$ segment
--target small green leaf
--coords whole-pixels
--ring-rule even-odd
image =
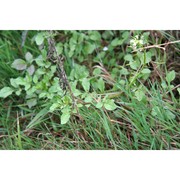
[[[122,35],[123,39],[126,40],[129,38],[130,34],[130,32],[129,31],[125,31]]]
[[[133,61],[132,60],[129,64],[130,66],[133,70],[137,70],[140,65],[139,61],[137,60]]]
[[[39,94],[39,98],[43,98],[43,97],[47,96],[47,93],[45,92],[43,92]]]
[[[20,89],[16,91],[15,93],[18,97],[21,93],[22,89]]]
[[[124,75],[128,75],[129,73],[127,69],[123,67],[120,67],[123,69],[120,70],[120,74]]]
[[[60,86],[58,85],[60,84],[58,84],[51,86],[49,89],[49,93],[55,93],[61,90]]]
[[[134,60],[132,55],[130,54],[128,54],[124,56],[124,60],[129,61],[130,62]]]
[[[180,96],[180,88],[177,88],[177,90]]]
[[[143,91],[141,90],[137,90],[135,93],[135,95],[138,101],[141,101],[145,95]]]
[[[152,59],[152,53],[151,52],[147,52],[146,55],[146,59],[145,63],[149,63]]]
[[[36,90],[37,90],[35,86],[33,86],[33,87],[27,90],[26,93],[28,96],[33,96],[35,94]]]
[[[63,50],[63,44],[62,43],[58,43],[56,46],[56,50],[58,55],[62,54]]]
[[[20,85],[26,85],[26,81],[23,77],[19,77],[15,79],[13,79],[11,80],[12,84],[12,86]],[[15,85],[15,84],[16,84],[17,85]]]
[[[35,60],[38,66],[42,66],[42,67],[46,65],[42,56],[43,55],[39,55]]]
[[[104,107],[108,110],[112,111],[116,109],[117,107],[117,105],[115,104],[113,99],[106,99],[104,103]]]
[[[88,79],[87,78],[83,78],[82,83],[82,85],[85,91],[88,92],[89,92],[90,87],[90,83]]]
[[[84,98],[84,102],[89,103],[93,101],[93,99],[91,95],[87,95],[85,99]]]
[[[117,39],[116,37],[111,43],[112,46],[114,47],[118,45],[119,41],[118,37]]]
[[[25,70],[27,67],[27,65],[25,61],[21,59],[16,59],[12,64],[12,68],[19,70]]]
[[[49,110],[49,112],[53,112],[61,105],[58,103],[53,103]]]
[[[41,45],[43,43],[44,39],[44,34],[42,33],[38,33],[35,38],[35,41],[37,45]]]
[[[61,116],[61,124],[65,124],[69,121],[70,117],[70,112],[66,111],[67,112],[63,112]]]
[[[163,89],[166,89],[168,87],[165,81],[162,81],[161,85]]]
[[[32,99],[27,100],[27,104],[29,108],[30,108],[36,105],[37,103],[37,99],[34,98]]]
[[[99,102],[95,105],[97,109],[98,108],[99,109],[103,107],[103,103],[101,101]]]
[[[36,75],[39,76],[46,74],[46,72],[44,68],[38,68],[36,72]]]
[[[147,68],[146,68],[142,70],[141,73],[146,74],[148,74],[152,72]]]
[[[75,97],[76,97],[82,94],[81,91],[77,90],[79,89],[74,89],[76,90],[73,90],[73,93]]]
[[[99,32],[97,31],[92,31],[90,37],[91,40],[95,41],[99,41],[101,38],[101,36]]]
[[[34,71],[35,73],[35,69],[34,65],[29,66],[27,69],[27,73],[28,71],[29,75],[33,75]]]
[[[149,63],[152,59],[152,53],[150,52],[145,53],[145,56],[144,53],[140,52],[138,52],[138,57],[140,58],[141,62],[141,64],[145,64]]]
[[[49,68],[51,65],[52,64],[48,61],[46,62],[45,63],[45,68]]]
[[[86,54],[90,54],[94,51],[96,47],[95,44],[90,44],[92,43],[87,42],[84,47],[84,53]]]
[[[102,92],[104,92],[105,86],[105,84],[103,78],[102,77],[98,80],[98,84],[96,85],[98,85],[98,89]]]
[[[35,74],[33,77],[33,82],[36,83],[38,82],[38,76]]]
[[[56,66],[51,66],[50,69],[51,69],[51,73],[54,74],[56,71]]]
[[[78,109],[79,108],[83,107],[83,104],[79,103],[77,105]]]
[[[100,75],[101,73],[101,69],[99,68],[95,68],[93,72],[93,75],[96,76]]]
[[[0,92],[0,97],[5,98],[12,94],[14,91],[12,88],[8,87],[5,87],[1,89]]]
[[[121,85],[125,85],[126,83],[126,81],[125,80],[120,80],[119,82]]]
[[[168,72],[166,76],[166,79],[168,83],[169,83],[175,79],[175,71],[173,70],[169,72]]]
[[[10,81],[11,85],[16,88],[20,87],[19,86],[16,82],[17,82],[17,80],[13,78],[11,78]]]
[[[26,61],[27,61],[31,63],[33,59],[33,57],[31,53],[29,52],[27,52],[25,56]]]

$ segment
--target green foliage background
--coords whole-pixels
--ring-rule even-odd
[[[47,40],[49,36],[48,31],[28,31],[26,37],[24,37],[25,31],[1,31],[0,34],[0,94],[1,100],[0,109],[0,137],[1,149],[179,149],[180,128],[179,107],[180,97],[179,72],[180,68],[179,57],[179,43],[175,43],[166,47],[162,46],[149,48],[142,50],[145,47],[168,42],[172,42],[179,39],[179,34],[172,31],[131,31],[127,30],[115,31],[82,31],[54,31],[54,36],[56,43],[56,52],[65,59],[64,66],[72,92],[75,98],[75,106],[69,91],[65,92],[60,88],[56,64],[49,61],[47,57],[48,49],[48,45]]]

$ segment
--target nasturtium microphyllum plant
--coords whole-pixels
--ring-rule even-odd
[[[56,64],[52,64],[47,57],[47,52],[46,48],[41,45],[44,43],[46,43],[47,33],[40,32],[36,35],[34,39],[37,45],[41,46],[39,55],[35,57],[28,51],[23,59],[15,59],[12,64],[11,67],[21,72],[21,76],[15,78],[11,78],[10,81],[11,86],[2,88],[0,91],[0,97],[5,98],[11,95],[19,96],[23,98],[25,104],[30,108],[34,108],[39,105],[39,101],[49,102],[50,105],[48,111],[49,113],[53,113],[55,111],[59,111],[61,114],[61,124],[64,124],[68,122],[72,114],[77,112],[74,107],[70,93],[68,92],[65,93],[61,88],[59,83],[60,79],[57,75],[57,69]],[[91,77],[89,72],[87,68],[83,65],[79,65],[75,63],[68,78],[74,97],[82,99],[83,101],[76,104],[77,108],[84,106],[84,105],[88,107],[93,106],[97,108],[101,108],[103,107],[107,110],[113,110],[117,108],[115,101],[106,97],[102,98],[93,91],[94,87],[98,92],[103,93],[105,90],[105,82],[103,78],[99,76],[101,72],[97,67],[92,74],[97,75],[97,78]],[[100,36],[99,32],[95,31],[90,31],[88,36],[78,33],[74,32],[73,35],[68,44],[65,43],[63,48],[62,43],[58,43],[56,46],[57,53],[60,54],[67,50],[66,48],[70,48],[69,57],[70,57],[74,54],[80,53],[80,49],[76,53],[74,48],[78,46],[78,43],[84,43],[85,45],[82,51],[83,56],[91,54],[94,51],[96,47],[93,41],[97,43],[96,45],[99,46]],[[88,41],[87,37],[91,39]]]

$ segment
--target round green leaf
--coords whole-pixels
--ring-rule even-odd
[[[43,43],[44,39],[43,33],[38,33],[35,38],[35,41],[37,45],[41,45]]]
[[[23,70],[27,68],[27,65],[25,61],[21,59],[16,59],[12,64],[12,68],[19,70]]]

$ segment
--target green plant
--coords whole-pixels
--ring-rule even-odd
[[[0,90],[0,97],[5,98],[15,93],[16,96],[20,96],[25,97],[25,104],[30,108],[37,106],[39,101],[47,102],[50,106],[48,110],[49,113],[53,113],[54,111],[59,110],[61,114],[61,124],[64,124],[68,122],[72,113],[77,113],[77,109],[74,109],[74,103],[71,97],[69,92],[65,93],[61,88],[59,84],[60,80],[56,73],[57,69],[55,65],[50,62],[47,57],[47,52],[45,48],[39,51],[42,54],[35,58],[33,56],[30,52],[27,52],[24,59],[15,59],[11,67],[21,72],[21,76],[15,78],[11,78],[10,81],[11,87],[5,87]],[[87,107],[88,106],[92,105],[100,109],[103,105],[107,110],[113,110],[117,107],[113,100],[108,99],[108,96],[104,97],[103,99],[95,93],[90,93],[90,87],[92,86],[101,92],[104,92],[105,88],[105,81],[101,78],[97,79],[89,77],[89,73],[85,66],[81,66],[76,63],[74,67],[71,71],[69,78],[71,80],[70,84],[72,89],[73,95],[76,97],[80,96],[83,101],[79,102],[79,101],[75,104],[78,108],[83,106],[85,103]],[[39,32],[35,37],[35,41],[38,46],[42,45],[47,38],[48,37],[47,33]],[[90,33],[90,39],[95,41],[98,40],[98,33]],[[89,54],[89,44],[84,51],[88,51],[87,54]],[[56,48],[59,54],[60,53],[58,49],[59,43]],[[77,85],[81,85],[78,89]]]
[[[64,58],[64,67],[72,94],[70,92],[69,88],[62,90],[59,82],[61,79],[59,75],[58,62],[55,57],[51,62],[49,59],[49,48],[47,40],[50,36],[47,31],[29,31],[23,47],[21,47],[21,41],[22,31],[0,31],[0,49],[0,77],[1,81],[0,86],[0,94],[2,98],[0,102],[0,149],[180,149],[179,136],[180,129],[179,124],[180,115],[179,112],[179,76],[178,72],[179,64],[179,51],[176,51],[179,47],[175,38],[170,38],[158,35],[159,37],[152,35],[158,31],[126,31],[54,31],[53,38],[54,36],[57,54]],[[166,44],[169,48],[164,51]],[[173,40],[175,42],[166,42]]]

